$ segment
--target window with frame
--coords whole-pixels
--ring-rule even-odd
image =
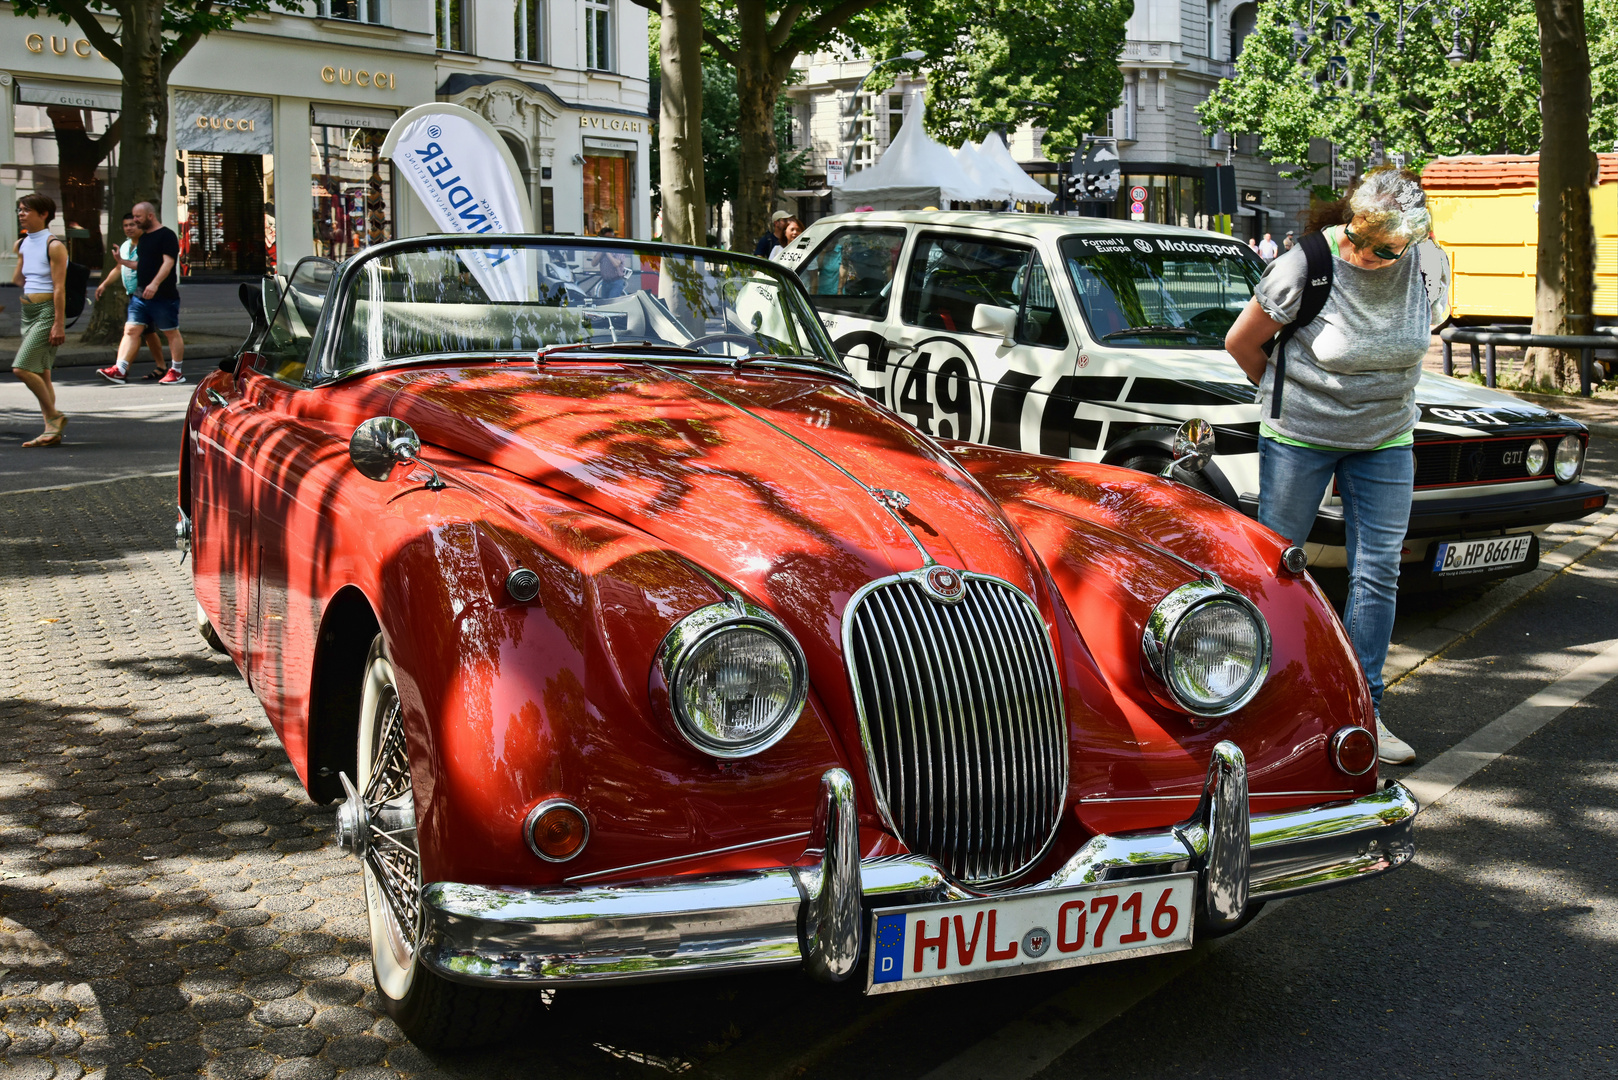
[[[384,0],[321,0],[321,14],[327,18],[380,25],[384,23],[383,10]]]
[[[515,59],[533,62],[543,62],[545,58],[544,51],[545,9],[544,0],[516,0],[514,7]]]
[[[1217,32],[1219,9],[1218,0],[1209,0],[1206,7],[1206,21],[1205,25],[1206,41],[1206,54],[1210,60],[1219,61],[1218,36]]]
[[[468,51],[468,44],[465,29],[467,11],[471,0],[435,0],[435,20],[437,48],[444,51],[463,52]]]
[[[972,326],[976,307],[980,304],[1015,310],[1018,314],[1014,339],[1019,344],[1061,349],[1070,341],[1048,274],[1036,250],[1025,246],[960,236],[922,234],[911,257],[901,316],[907,324],[955,333],[974,333]]]
[[[905,235],[902,229],[848,228],[835,232],[806,260],[795,269],[817,310],[827,315],[844,315],[881,322],[886,317],[894,278]]]
[[[888,126],[888,140],[890,144],[896,139],[902,127],[904,95],[900,93],[892,93],[887,96]]]
[[[613,71],[613,15],[612,0],[585,0],[584,7],[586,30],[586,67],[593,70]]]

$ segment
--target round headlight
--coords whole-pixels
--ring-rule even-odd
[[[1579,438],[1573,434],[1562,438],[1557,445],[1554,458],[1554,473],[1558,482],[1567,483],[1575,479],[1580,473],[1582,464],[1582,450]]]
[[[664,643],[660,660],[672,710],[682,735],[695,747],[716,757],[733,758],[757,754],[783,738],[803,709],[807,693],[805,662],[798,644],[767,611],[748,605],[720,604],[694,612],[675,626]]]
[[[1256,607],[1238,593],[1211,582],[1196,582],[1176,589],[1160,603],[1149,618],[1143,638],[1143,650],[1153,672],[1163,682],[1178,705],[1194,715],[1211,718],[1227,715],[1249,702],[1262,685],[1269,669],[1270,637],[1266,623]]]
[[[1538,476],[1545,470],[1549,454],[1546,443],[1542,440],[1537,439],[1530,443],[1525,455],[1525,464],[1528,474],[1532,476]]]

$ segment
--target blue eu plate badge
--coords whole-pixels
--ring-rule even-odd
[[[877,916],[873,943],[874,957],[873,982],[878,983],[899,981],[902,977],[902,971],[906,930],[906,915],[901,913]]]

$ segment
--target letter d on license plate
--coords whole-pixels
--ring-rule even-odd
[[[873,912],[867,993],[881,993],[947,983],[962,982],[1186,949],[1192,945],[1196,875],[1185,874],[904,909],[884,909]]]

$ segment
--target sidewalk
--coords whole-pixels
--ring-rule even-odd
[[[212,362],[232,355],[247,333],[249,320],[238,299],[236,283],[226,284],[180,284],[181,306],[180,326],[185,342],[185,362],[188,369],[196,362]],[[56,368],[109,366],[116,358],[116,345],[84,345],[78,343],[88,319],[88,306],[76,325],[67,331],[67,343],[57,350]],[[8,366],[20,344],[20,296],[16,287],[0,287],[0,304],[5,310],[0,313],[0,361]],[[149,360],[144,348],[133,366],[142,370]]]
[[[1584,398],[1575,394],[1567,395],[1520,392],[1500,388],[1499,391],[1545,407],[1585,424],[1593,435],[1618,439],[1618,395],[1598,393],[1590,398]],[[1522,350],[1502,347],[1497,352],[1497,375],[1501,376],[1520,367]],[[1442,374],[1442,349],[1435,337],[1424,363],[1425,370],[1435,374]],[[1458,377],[1470,374],[1470,354],[1464,346],[1454,348],[1453,365]]]

